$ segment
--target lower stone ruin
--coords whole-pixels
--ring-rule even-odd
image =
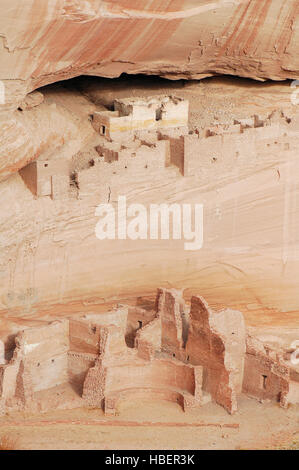
[[[192,296],[190,306],[185,303],[181,291],[173,289],[158,289],[155,307],[149,310],[138,307],[118,306],[106,313],[90,314],[74,318],[59,320],[40,327],[28,328],[18,333],[15,338],[15,347],[10,361],[5,361],[4,344],[0,341],[0,413],[18,410],[40,412],[55,408],[73,408],[85,406],[103,409],[106,414],[116,415],[119,403],[125,398],[149,397],[172,401],[179,404],[184,411],[203,406],[211,400],[222,406],[231,414],[238,410],[238,398],[242,393],[259,400],[274,400],[284,407],[299,402],[299,373],[298,366],[293,365],[286,351],[272,348],[247,332],[242,312],[227,309],[216,311],[212,310],[201,296]]]

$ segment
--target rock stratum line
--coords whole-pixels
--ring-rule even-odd
[[[245,3],[248,0],[221,0],[217,2],[208,3],[181,11],[180,10],[174,11],[170,11],[160,12],[152,11],[150,12],[133,9],[120,9],[119,11],[113,10],[109,10],[109,5],[104,3],[100,8],[99,15],[104,18],[128,18],[151,19],[171,20],[188,18],[199,15],[206,12],[218,9],[218,8],[231,7]]]

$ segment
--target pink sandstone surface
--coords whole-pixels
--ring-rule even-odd
[[[200,284],[202,293],[210,305],[219,305],[241,310],[250,324],[265,324],[298,325],[297,264],[296,247],[298,243],[297,212],[298,183],[296,178],[298,164],[296,154],[292,149],[296,144],[296,132],[288,134],[290,149],[281,151],[281,143],[272,142],[270,152],[258,158],[251,152],[235,166],[231,152],[216,162],[204,161],[198,174],[187,178],[180,176],[171,168],[154,177],[145,174],[137,182],[135,177],[116,181],[110,185],[111,197],[114,201],[134,186],[134,195],[128,197],[128,202],[152,203],[169,202],[204,203],[206,213],[203,249],[193,252],[183,251],[182,241],[144,240],[98,241],[94,234],[96,223],[95,208],[102,200],[103,182],[87,180],[80,199],[72,198],[54,201],[47,197],[35,198],[17,172],[3,182],[0,187],[4,210],[0,213],[3,248],[0,255],[1,267],[1,311],[16,318],[28,315],[43,316],[57,310],[85,308],[85,305],[109,302],[113,298],[123,299],[132,298],[138,293],[151,295],[157,285],[189,288],[185,295],[190,297]],[[277,84],[258,84],[219,79],[207,79],[199,83],[193,82],[186,87],[180,83],[159,81],[155,83],[133,80],[87,84],[85,94],[63,88],[43,90],[44,101],[31,109],[19,111],[17,119],[27,128],[26,146],[21,132],[11,140],[11,148],[16,160],[20,155],[29,162],[34,156],[34,148],[40,149],[40,158],[45,159],[49,156],[68,158],[86,147],[95,134],[88,117],[94,110],[111,104],[115,97],[145,96],[160,93],[175,93],[190,101],[190,128],[201,126],[206,127],[215,121],[215,114],[223,122],[230,124],[236,119],[247,118],[255,113],[265,117],[283,107],[286,116],[292,116],[291,128],[296,121],[296,110],[290,99],[292,90],[287,83]],[[5,319],[1,329],[9,328]],[[3,169],[8,160],[3,157]],[[9,203],[12,211],[5,211]]]
[[[136,0],[57,0],[53,2],[31,0],[22,5],[22,13],[17,1],[3,0],[2,7],[0,34],[2,38],[0,79],[7,81],[12,94],[12,101],[16,104],[21,96],[45,84],[80,75],[93,75],[115,77],[123,73],[140,73],[161,75],[176,78],[201,78],[215,74],[226,74],[263,79],[282,79],[295,77],[298,72],[297,48],[298,44],[298,2],[294,0],[285,1],[281,0],[160,0],[140,2]]]
[[[127,448],[144,447],[156,448],[158,442],[147,443],[146,434],[159,433],[159,444],[166,448],[176,441],[171,434],[171,427],[180,428],[180,447],[186,446],[184,434],[188,430],[188,448],[207,446],[204,439],[213,439],[213,444],[223,448],[231,448],[234,442],[246,442],[245,446],[259,447],[294,438],[298,429],[297,407],[299,398],[299,368],[291,364],[288,345],[280,337],[246,327],[241,312],[231,310],[213,311],[202,297],[196,295],[191,298],[191,308],[185,303],[181,291],[174,289],[158,289],[156,301],[146,303],[146,308],[118,305],[103,313],[88,313],[24,328],[15,336],[13,347],[6,341],[5,354],[0,363],[0,435],[2,443],[10,441],[16,447],[23,446],[28,427],[31,433],[30,446],[36,447],[44,432],[51,441],[46,447],[60,444],[66,448],[75,445],[82,449],[86,432],[92,437],[94,428],[104,435],[103,443],[108,447],[107,433],[117,440],[117,448],[122,448],[124,442],[121,436],[125,431]],[[2,431],[13,432],[16,426],[19,430],[12,441]],[[92,438],[89,448],[97,448],[98,444]],[[277,401],[284,409],[282,414],[278,412]],[[269,436],[269,421],[274,424]],[[232,420],[223,408],[234,415]],[[201,436],[196,432],[197,427],[202,429]],[[257,432],[262,440],[257,445]],[[134,332],[135,344],[130,341]],[[251,436],[253,423],[256,431]],[[217,428],[223,433],[218,437]]]
[[[181,78],[192,79],[221,74],[235,75],[262,80],[266,79],[279,80],[297,77],[299,67],[296,53],[298,45],[298,2],[294,0],[220,0],[216,1],[198,0],[147,1],[143,2],[122,0],[117,1],[87,0],[81,2],[74,0],[57,0],[53,2],[34,0],[28,1],[20,7],[17,1],[3,0],[1,7],[0,36],[2,46],[0,50],[0,79],[5,87],[5,104],[0,105],[1,158],[6,164],[1,163],[0,174],[1,179],[16,171],[41,153],[41,145],[30,145],[31,156],[14,153],[22,147],[28,147],[28,125],[12,114],[23,102],[27,94],[41,86],[81,75],[89,75],[105,77],[119,77],[122,73],[133,74],[153,74],[175,79]],[[61,140],[58,129],[54,136]],[[46,134],[42,142],[47,145]],[[17,133],[19,139],[13,141]]]
[[[40,326],[25,328],[16,335],[13,348],[7,341],[5,345],[5,355],[0,364],[0,394],[1,414],[17,411],[42,412],[58,407],[63,409],[92,407],[104,411],[106,415],[114,416],[118,414],[121,403],[126,400],[146,399],[167,401],[176,403],[186,412],[205,406],[214,401],[232,414],[238,412],[238,403],[244,394],[261,401],[268,400],[278,403],[285,408],[299,403],[299,379],[298,368],[290,361],[289,352],[282,344],[269,344],[269,339],[265,338],[261,341],[255,334],[249,334],[241,312],[228,309],[213,311],[201,296],[192,296],[190,309],[186,304],[181,291],[173,289],[159,289],[153,310],[148,310],[119,305],[104,313],[83,315],[79,317],[59,320]],[[133,326],[135,337],[134,346],[130,340]],[[135,318],[139,318],[137,328]]]
[[[279,402],[287,417],[270,410],[284,423],[293,413],[298,423],[299,371],[290,364],[299,327],[298,264],[299,225],[298,142],[299,120],[289,81],[298,77],[298,0],[231,0],[215,1],[184,0],[140,2],[133,0],[54,0],[29,0],[20,7],[15,0],[3,0],[0,21],[0,84],[5,90],[5,104],[0,104],[0,383],[0,414],[5,412],[5,405],[37,412],[57,407],[81,407],[83,393],[98,406],[107,393],[107,412],[113,414],[132,398],[176,402],[185,410],[210,398],[234,414],[240,401],[246,417],[251,406],[245,395],[264,403]],[[111,110],[115,99],[161,95],[175,95],[190,102],[189,136],[162,130],[158,162],[165,158],[166,168],[147,164],[158,146],[154,136],[140,135],[142,144],[137,153],[141,166],[127,176],[104,181],[94,164],[106,149],[91,121],[93,114]],[[95,234],[96,218],[95,209],[100,202],[116,201],[119,195],[127,195],[128,203],[204,203],[204,241],[202,250],[185,252],[182,240],[96,240]],[[50,160],[53,164],[45,178],[52,178],[52,191],[35,193],[30,183],[35,162],[46,167]],[[115,300],[130,304],[117,310],[114,327],[105,322],[105,311]],[[70,184],[55,159],[69,162],[80,177]],[[100,341],[108,351],[108,362],[98,356]],[[162,285],[155,309],[151,307],[156,285]],[[81,171],[82,162],[87,158],[94,166]],[[93,326],[86,322],[88,316],[99,316]],[[161,76],[165,78],[132,77],[136,74]],[[155,387],[162,374],[165,388]],[[254,408],[254,420],[259,423],[259,410]],[[221,74],[244,78],[212,77]],[[118,154],[112,141],[110,154]],[[139,307],[144,302],[151,306],[149,310]],[[243,124],[254,118],[256,126]],[[237,330],[240,341],[231,341]],[[130,370],[129,381],[121,375]],[[127,313],[129,321],[119,324]],[[75,81],[55,83],[76,77]],[[184,298],[177,289],[184,288]],[[246,342],[242,314],[246,325]]]

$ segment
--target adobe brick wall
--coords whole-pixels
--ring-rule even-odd
[[[19,173],[27,187],[33,193],[31,194],[37,195],[37,167],[36,162],[32,162],[24,167],[19,171]]]
[[[241,312],[229,310],[225,310],[218,312],[213,312],[202,298],[198,296],[192,296],[191,303],[189,334],[186,346],[186,350],[187,360],[192,364],[202,365],[204,368],[204,374],[203,389],[211,394],[213,400],[224,407],[228,412],[233,413],[237,410],[237,397],[241,390],[243,378],[243,373],[245,349],[245,323]]]
[[[185,352],[183,348],[184,343],[183,338],[183,330],[186,326],[182,324],[184,320],[183,314],[185,307],[185,303],[181,291],[174,289],[158,289],[158,298],[157,302],[158,306],[158,315],[161,320],[161,348],[162,352],[165,352],[174,357],[185,360]]]
[[[80,352],[84,353],[97,354],[99,353],[99,345],[101,329],[97,326],[82,320],[74,320],[70,319],[69,324],[69,331],[70,351],[79,353]]]
[[[146,386],[152,388],[167,387],[183,391],[187,391],[193,395],[195,388],[194,370],[192,366],[168,359],[161,359],[146,363],[137,361],[124,365],[120,364],[108,369],[106,380],[106,392],[132,388],[138,388]]]
[[[67,356],[69,349],[69,324],[68,320],[63,320],[46,326],[28,329],[21,333],[18,339],[25,371],[31,376],[32,388],[32,392],[51,388],[59,384],[67,382],[67,371],[68,367]]]
[[[94,187],[106,185],[113,179],[131,177],[160,174],[165,167],[170,152],[169,141],[158,141],[153,145],[144,145],[140,141],[131,146],[129,141],[121,147],[115,143],[104,142],[96,148],[101,157],[96,161],[94,166],[77,171],[77,179],[79,187],[79,194],[90,194]]]
[[[291,124],[287,124],[285,119],[280,118],[279,122],[274,122],[270,119],[267,126],[264,122],[260,122],[258,127],[249,127],[238,124],[231,126],[216,126],[205,129],[204,135],[195,134],[183,136],[184,145],[183,168],[183,172],[184,176],[198,175],[204,177],[207,171],[215,171],[230,166],[233,168],[241,163],[248,165],[251,163],[257,162],[264,157],[267,158],[274,154],[280,157],[282,152],[287,150],[294,151],[299,142],[298,135],[292,131]],[[181,156],[178,159],[177,166],[182,169]]]
[[[286,399],[287,403],[295,404],[299,403],[299,369],[297,365],[297,369],[293,368],[290,369],[290,376],[289,391]]]
[[[66,199],[69,197],[70,185],[70,178],[69,174],[61,174],[57,173],[59,174],[53,174],[51,177],[51,197],[53,200],[57,200]]]
[[[85,401],[87,405],[99,408],[103,408],[104,404],[105,391],[105,387],[107,368],[103,366],[103,364],[100,358],[97,358],[94,367],[90,368],[86,375],[83,386],[83,391],[82,396]]]
[[[19,333],[16,337],[16,346],[11,361],[5,365],[0,366],[0,387],[1,393],[0,397],[8,404],[19,403],[23,406],[30,407],[34,406],[33,394],[38,391],[48,389],[68,381],[68,362],[67,355],[69,348],[69,327],[68,320],[51,323],[52,324],[34,328],[30,328]]]
[[[109,139],[121,142],[133,136],[136,131],[145,130],[151,130],[184,127],[188,126],[189,112],[189,102],[176,97],[166,96],[157,96],[145,98],[128,98],[114,101],[114,111],[95,112],[93,118],[93,125],[96,131],[105,136]]]
[[[134,345],[138,353],[138,357],[148,361],[152,360],[157,354],[161,352],[161,318],[157,317],[137,331]]]
[[[250,396],[260,400],[265,400],[267,399],[279,402],[282,407],[287,406],[288,402],[289,387],[290,381],[290,369],[282,360],[281,356],[276,351],[272,351],[264,346],[259,340],[248,335],[246,343],[247,347],[245,360],[245,364],[243,388],[243,392]]]
[[[40,392],[69,384],[88,405],[103,408],[106,412],[115,413],[118,404],[123,398],[134,395],[158,397],[177,402],[185,409],[204,405],[211,398],[231,413],[237,411],[237,397],[242,392],[257,399],[278,401],[282,407],[299,402],[299,371],[289,360],[289,352],[272,348],[246,333],[243,316],[240,312],[227,309],[216,312],[209,308],[204,299],[198,296],[192,296],[190,314],[180,290],[173,289],[158,289],[154,310],[119,305],[106,313],[88,314],[74,319],[58,321],[39,327],[29,328],[18,333],[15,339],[16,345],[12,358],[7,364],[0,364],[0,413],[5,409],[22,409],[34,411],[48,409],[43,404]],[[128,337],[134,331],[135,343],[128,345]]]
[[[75,386],[81,397],[83,390],[83,385],[87,374],[90,368],[94,367],[96,360],[98,356],[94,354],[80,352],[76,352],[70,351],[68,354],[68,382]]]
[[[86,314],[81,317],[81,320],[90,324],[100,326],[100,327],[112,325],[117,326],[125,333],[127,326],[130,307],[124,305],[118,304],[117,306],[107,312]]]
[[[155,394],[155,390],[174,392],[168,396],[174,396],[178,393],[183,396],[183,406],[200,406],[202,397],[202,368],[183,363],[171,357],[159,356],[160,346],[159,341],[161,337],[160,318],[156,318],[140,330],[136,339],[137,351],[129,348],[124,344],[122,330],[116,326],[103,327],[100,343],[100,354],[94,366],[87,373],[83,388],[83,397],[90,406],[102,406],[106,412],[113,413],[117,403],[123,394],[130,390],[134,390],[141,394],[143,389],[146,395],[149,389]],[[152,348],[153,354],[146,355],[148,351],[145,346]]]
[[[0,416],[1,416],[5,415],[6,409],[5,404],[5,400],[2,398],[0,398]]]
[[[158,398],[164,399],[178,403],[186,411],[190,408],[201,406],[202,402],[202,367],[193,367],[189,365],[185,365],[173,359],[157,359],[144,365],[140,364],[135,364],[129,368],[129,374],[130,382],[126,381],[120,387],[120,382],[116,383],[110,381],[109,369],[107,372],[106,381],[105,402],[104,404],[106,413],[115,414],[117,403],[132,391],[135,396],[138,394],[141,398],[150,396],[157,399]],[[110,377],[117,377],[117,370],[116,374]]]
[[[69,167],[69,162],[64,159],[54,159],[52,160],[42,161],[42,160],[33,162],[27,165],[27,166],[20,170],[20,174],[27,186],[34,195],[38,197],[46,196],[50,196],[54,199],[67,198],[70,184]]]
[[[0,382],[1,398],[5,401],[11,399],[15,396],[17,376],[19,371],[20,362],[17,358],[13,358],[9,364],[0,367]]]
[[[187,406],[200,406],[202,396],[201,392],[202,372],[202,367],[195,368],[190,365],[183,364],[172,359],[156,359],[149,362],[137,361],[132,357],[131,362],[108,367],[105,367],[99,360],[94,368],[89,371],[84,384],[84,388],[83,397],[89,405],[100,406],[107,412],[114,414],[116,405],[120,398],[129,391],[147,396],[149,391],[154,395],[162,391],[167,392],[176,398],[178,393],[188,398],[187,402]]]
[[[165,136],[169,142],[170,146],[170,164],[177,166],[182,174],[183,175],[185,175],[185,171],[184,167],[185,161],[184,157],[185,155],[185,141],[184,136],[174,137],[167,137]]]
[[[149,311],[139,307],[133,306],[129,306],[128,311],[128,318],[125,335],[126,343],[129,347],[134,347],[136,335],[140,332],[144,330],[145,326],[149,324],[156,316],[156,312],[152,310]],[[161,343],[161,337],[160,340]]]

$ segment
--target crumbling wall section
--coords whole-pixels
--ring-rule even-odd
[[[107,376],[109,366],[113,365],[115,361],[120,363],[126,360],[128,349],[125,343],[125,340],[122,328],[115,326],[106,326],[101,328],[99,355],[96,360],[95,365],[88,370],[84,383],[82,397],[90,406],[103,407],[104,403],[103,401],[105,396]]]
[[[162,104],[161,113],[161,120],[158,120],[157,127],[162,128],[175,128],[184,127],[188,126],[189,116],[189,101],[174,97],[171,97]]]
[[[289,391],[286,400],[287,403],[295,404],[299,404],[299,369],[297,366],[297,369],[293,368],[290,368],[290,376]]]
[[[54,199],[60,199],[68,197],[70,182],[69,162],[64,159],[53,159],[48,161],[39,160],[32,162],[21,170],[20,169],[20,174],[27,186],[34,195],[38,197],[46,196],[50,196]]]
[[[22,332],[18,338],[19,345],[22,351],[22,360],[24,364],[24,371],[31,376],[32,392],[48,389],[67,382],[68,378],[68,361],[67,354],[69,350],[69,320],[62,320],[42,327],[30,328]]]
[[[188,126],[189,110],[189,102],[180,98],[169,96],[155,96],[144,98],[128,98],[115,100],[114,105],[114,111],[104,111],[94,113],[93,120],[93,126],[97,132],[109,139],[121,142],[133,136],[136,131],[145,130],[155,131],[156,129],[186,127]]]
[[[12,359],[9,364],[0,366],[0,389],[1,393],[0,396],[4,403],[14,398],[16,394],[16,389],[17,377],[19,372],[20,364],[20,359],[18,359],[17,354],[17,350],[16,353]]]
[[[185,358],[183,331],[186,326],[184,324],[185,316],[184,318],[185,304],[181,291],[174,289],[158,289],[157,298],[158,315],[161,321],[161,350],[169,355],[178,359],[184,360]]]
[[[130,307],[125,305],[119,304],[107,312],[86,314],[80,319],[83,321],[100,327],[113,325],[118,327],[125,333],[127,326],[129,311]]]
[[[161,318],[156,318],[139,330],[136,335],[135,342],[135,347],[138,352],[138,357],[149,361],[153,359],[161,350]]]
[[[289,135],[289,129],[291,129],[285,118],[280,117],[279,121],[271,119],[264,121],[260,120],[257,115],[253,118],[242,122],[235,121],[234,125],[220,125],[209,127],[200,132],[195,133],[183,136],[184,147],[183,151],[184,155],[183,160],[183,172],[184,176],[198,175],[205,177],[208,171],[220,171],[229,165],[233,168],[237,165],[243,164],[247,165],[259,162],[264,157],[270,159],[275,155],[280,158],[282,151],[294,151],[299,138],[295,135]],[[182,167],[181,156],[177,162],[173,161],[180,169]]]
[[[185,139],[182,131],[175,130],[177,132],[165,131],[159,131],[159,137],[161,140],[165,140],[169,142],[169,152],[167,155],[166,166],[172,165],[177,166],[183,176],[184,174]]]
[[[135,344],[135,339],[138,332],[151,322],[153,321],[156,316],[156,312],[153,310],[147,310],[143,308],[136,306],[128,306],[128,314],[126,330],[125,334],[125,338],[127,346],[133,348]]]
[[[82,397],[88,405],[97,408],[103,408],[104,404],[105,392],[105,388],[107,369],[103,364],[101,358],[98,358],[95,363],[94,367],[90,368],[88,372],[84,381]]]
[[[186,350],[187,360],[192,364],[202,365],[204,369],[203,389],[210,394],[213,399],[230,413],[234,413],[237,409],[237,397],[241,392],[243,376],[245,349],[245,323],[241,312],[229,310],[225,310],[218,312],[213,312],[208,306],[204,299],[198,296],[192,296],[191,303],[189,334],[186,346]]]
[[[101,330],[99,326],[83,320],[76,320],[70,319],[69,324],[69,331],[70,351],[76,353],[99,354],[99,346]]]
[[[68,354],[68,380],[77,390],[79,395],[81,396],[83,391],[83,385],[87,374],[90,368],[94,367],[98,356],[97,354],[86,353],[82,352],[76,352],[70,351]]]
[[[106,393],[131,388],[141,388],[145,387],[152,388],[168,388],[184,392],[184,391],[194,395],[195,391],[195,382],[194,367],[171,359],[162,359],[149,362],[137,361],[133,361],[124,365],[120,364],[108,369],[106,380]]]
[[[5,356],[5,346],[3,341],[1,339],[0,342],[0,366],[6,363]]]
[[[109,182],[118,178],[122,179],[139,177],[143,177],[147,175],[160,175],[166,165],[166,161],[169,156],[169,141],[157,141],[152,145],[145,145],[140,142],[136,142],[136,145],[132,146],[128,143],[119,148],[117,144],[103,143],[97,147],[100,157],[94,161],[94,165],[76,172],[76,178],[78,183],[80,196],[85,193],[89,194],[96,188],[102,186],[109,185]],[[107,187],[104,192],[107,193]]]
[[[23,180],[26,185],[33,195],[37,195],[37,167],[36,162],[33,162],[20,169],[19,173]]]
[[[25,407],[32,407],[34,402],[33,397],[34,393],[43,390],[51,388],[68,381],[68,364],[69,336],[69,325],[68,320],[62,320],[41,327],[29,328],[20,332],[15,338],[16,346],[13,356],[10,362],[4,365],[0,366],[0,387],[1,393],[0,397],[8,407],[18,403]]]
[[[246,352],[244,376],[243,387],[243,392],[250,396],[262,401],[266,399],[279,402],[282,407],[288,406],[288,400],[290,380],[290,369],[283,359],[282,354],[266,346],[256,338],[248,335],[246,342]]]

